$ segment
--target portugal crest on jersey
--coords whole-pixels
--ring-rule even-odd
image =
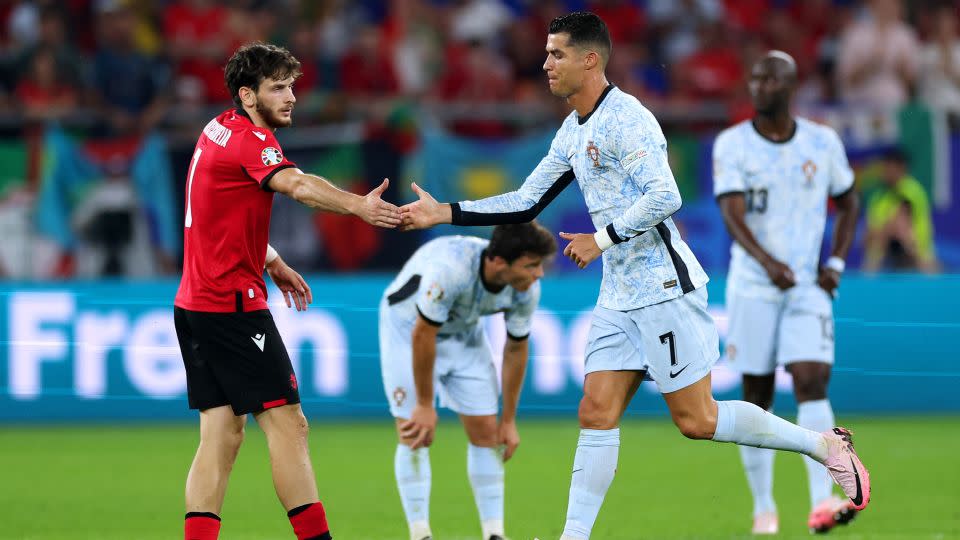
[[[807,160],[802,166],[802,170],[806,178],[806,182],[807,186],[812,186],[813,178],[817,171],[817,167],[815,163],[811,160]]]
[[[598,147],[595,145],[593,140],[589,140],[587,145],[586,150],[588,158],[593,161],[593,166],[597,168],[601,167],[599,160],[600,154]]]
[[[261,158],[264,165],[269,166],[277,165],[283,161],[283,156],[280,150],[274,147],[267,147],[262,150],[261,154]]]

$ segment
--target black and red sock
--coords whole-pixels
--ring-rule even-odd
[[[300,506],[289,511],[288,516],[295,533],[298,540],[332,540],[326,518],[323,506],[320,502],[316,502]]]
[[[184,536],[185,540],[217,540],[221,525],[221,518],[214,513],[206,512],[190,512],[185,515],[184,532]]]

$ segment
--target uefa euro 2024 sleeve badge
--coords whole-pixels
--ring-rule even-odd
[[[277,165],[283,161],[283,156],[281,152],[278,148],[272,147],[267,147],[262,150],[261,154],[261,158],[264,165],[269,166]]]

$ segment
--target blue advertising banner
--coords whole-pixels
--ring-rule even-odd
[[[174,329],[171,303],[178,283],[171,281],[1,285],[0,295],[0,422],[155,420],[188,419],[196,416],[186,408],[184,372]],[[960,315],[954,303],[960,298],[960,277],[885,276],[846,277],[836,307],[837,360],[829,395],[838,413],[960,412],[960,399],[955,389],[960,380],[956,348],[960,338]],[[271,292],[272,310],[298,374],[305,412],[313,419],[388,416],[380,374],[376,307],[389,276],[311,277],[315,302],[306,313],[285,308],[278,292]],[[543,299],[531,333],[532,355],[521,401],[522,415],[575,415],[582,384],[582,358],[599,281],[591,277],[548,278],[543,283]],[[665,409],[653,383],[643,384],[629,410],[635,414],[665,414]],[[739,398],[739,378],[720,361],[713,374],[714,391],[719,398]],[[710,282],[711,308],[723,337],[727,320],[723,309],[723,279]],[[777,412],[789,412],[793,407],[789,375],[778,376]],[[493,350],[499,350],[505,337],[501,319],[487,320]]]

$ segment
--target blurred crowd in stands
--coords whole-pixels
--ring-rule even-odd
[[[941,0],[50,0],[0,0],[0,135],[34,141],[38,148],[47,122],[60,119],[104,140],[141,140],[159,127],[169,137],[179,132],[191,148],[198,130],[211,116],[231,105],[221,67],[239,44],[259,40],[286,45],[302,62],[303,75],[297,83],[297,127],[385,122],[405,108],[407,120],[430,107],[447,112],[447,126],[457,134],[481,138],[513,136],[532,124],[521,117],[538,113],[542,126],[568,112],[563,101],[550,97],[542,70],[546,29],[553,17],[574,10],[593,10],[608,23],[615,46],[607,78],[640,99],[667,124],[679,117],[685,130],[709,134],[752,114],[745,83],[746,70],[760,54],[775,47],[796,58],[802,82],[796,101],[805,106],[835,105],[891,111],[914,100],[949,114],[951,126],[960,125],[960,2]],[[932,233],[916,220],[931,220],[925,187],[896,183],[892,176],[909,177],[909,170],[894,170],[904,159],[890,159],[888,199],[873,199],[865,268],[932,268]],[[165,272],[176,272],[176,253],[168,249],[146,266]],[[31,190],[37,191],[40,152],[30,152],[25,173]],[[135,200],[128,183],[115,183],[101,201]],[[72,276],[82,264],[72,259],[53,275]],[[117,267],[118,262],[100,258],[97,268]],[[110,231],[117,227],[100,224],[86,229]],[[11,257],[0,243],[0,262]],[[10,200],[0,184],[0,200]],[[152,228],[156,218],[141,219]]]
[[[916,95],[937,106],[960,112],[960,41],[956,3],[942,0],[612,0],[555,1],[538,0],[1,0],[0,110],[40,118],[56,117],[84,104],[97,112],[105,130],[116,132],[150,129],[171,105],[179,112],[201,105],[221,105],[229,101],[221,76],[224,62],[238,45],[256,39],[287,45],[303,62],[304,74],[296,87],[307,114],[298,114],[299,123],[334,119],[382,100],[404,97],[443,102],[541,104],[546,92],[542,70],[545,30],[552,17],[574,9],[590,9],[607,20],[616,47],[608,77],[650,106],[711,103],[724,108],[730,118],[742,117],[747,107],[743,71],[758,54],[773,47],[794,55],[804,82],[798,96],[801,102],[896,106]],[[476,126],[478,134],[501,135],[502,126]]]

